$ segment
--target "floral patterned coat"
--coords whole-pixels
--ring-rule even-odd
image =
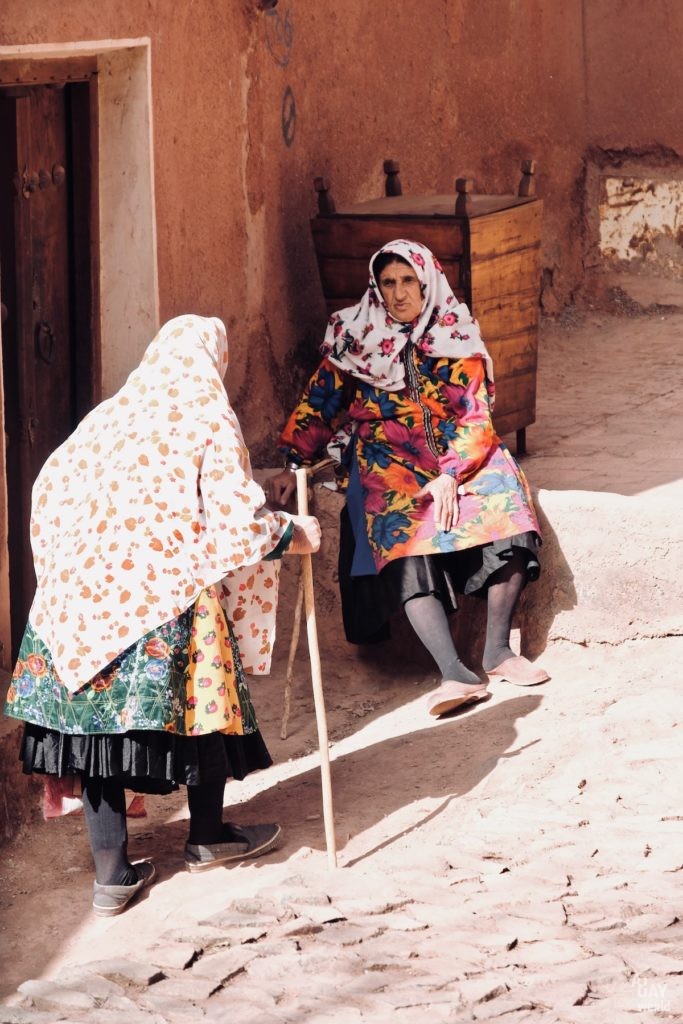
[[[357,463],[367,536],[377,572],[395,558],[457,551],[529,531],[540,532],[527,481],[511,454],[495,433],[491,417],[490,397],[483,359],[477,356],[459,360],[426,356],[411,343],[404,350],[407,386],[398,392],[387,392],[357,380],[324,359],[308,383],[280,438],[280,446],[289,458],[308,464],[316,459],[347,418],[352,427],[351,456]],[[455,527],[445,533],[434,522],[432,501],[417,497],[417,492],[428,482],[444,472],[454,476],[458,483],[459,513]]]

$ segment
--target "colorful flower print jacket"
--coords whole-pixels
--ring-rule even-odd
[[[353,378],[325,359],[313,374],[280,437],[280,447],[290,459],[309,464],[317,458],[346,419],[352,427],[349,462],[355,459],[359,476],[367,535],[377,572],[393,558],[461,550],[539,528],[527,481],[506,446],[498,439],[493,426],[483,360],[479,356],[460,360],[424,356],[411,343],[406,354],[407,386],[399,392],[387,392]],[[417,491],[441,473],[451,474],[458,481],[459,511],[456,527],[445,533],[434,522],[432,499],[417,498]]]

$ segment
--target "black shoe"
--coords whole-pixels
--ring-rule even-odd
[[[186,868],[192,872],[205,870],[218,866],[260,856],[275,848],[282,833],[281,827],[276,824],[262,824],[250,826],[240,826],[232,824],[230,826],[235,838],[229,841],[205,845],[185,844],[184,858]]]

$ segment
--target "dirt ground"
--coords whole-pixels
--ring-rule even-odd
[[[386,647],[349,659],[335,637],[338,621],[325,609],[318,614],[331,751],[338,868],[331,871],[325,847],[314,713],[304,635],[297,658],[288,737],[279,738],[289,624],[283,625],[274,673],[251,686],[261,725],[275,763],[271,769],[226,786],[226,816],[243,823],[278,820],[285,830],[282,847],[261,860],[203,875],[187,875],[182,864],[186,812],[184,794],[147,799],[148,818],[129,822],[133,856],[154,858],[160,878],[149,894],[118,919],[98,920],[90,914],[91,862],[82,816],[35,822],[2,850],[0,866],[1,1021],[70,1019],[74,1021],[145,1020],[373,1021],[474,1020],[598,1022],[680,1020],[683,1014],[683,787],[680,780],[683,636],[656,630],[617,644],[551,640],[540,660],[553,677],[546,685],[527,690],[496,681],[486,702],[436,722],[425,714],[424,695],[437,678],[424,657],[402,638],[399,662]],[[176,984],[165,1004],[137,991],[132,1012],[120,1018],[96,1002],[59,1013],[16,989],[29,979],[61,979],[82,966],[115,954],[158,965],[187,946],[194,956],[162,982]],[[544,350],[589,354],[597,336],[606,362],[623,351],[625,331],[677,352],[683,317],[675,312],[570,312],[543,327]],[[252,959],[203,990],[199,982],[207,924],[249,898],[260,929],[239,945]],[[572,400],[566,388],[562,423],[549,394],[529,435],[528,474],[537,486],[555,487],[563,439],[572,435]],[[680,495],[680,483],[665,456],[683,442],[683,413],[669,418],[666,446],[641,456],[652,478],[642,490],[644,500],[669,500],[668,486]],[[588,438],[575,459],[589,461],[600,490],[636,495],[633,484],[614,471],[609,446]],[[603,426],[616,445],[625,404],[608,403]],[[558,367],[542,357],[539,395],[551,390]],[[580,397],[605,411],[605,388]],[[180,983],[194,971],[195,995],[180,995]],[[683,355],[668,364],[680,383]]]

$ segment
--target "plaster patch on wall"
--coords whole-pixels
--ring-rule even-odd
[[[600,236],[600,250],[602,255],[610,260],[647,263],[674,274],[683,276],[683,180],[675,179],[664,180],[651,177],[610,177],[602,177],[601,198],[599,206]]]

